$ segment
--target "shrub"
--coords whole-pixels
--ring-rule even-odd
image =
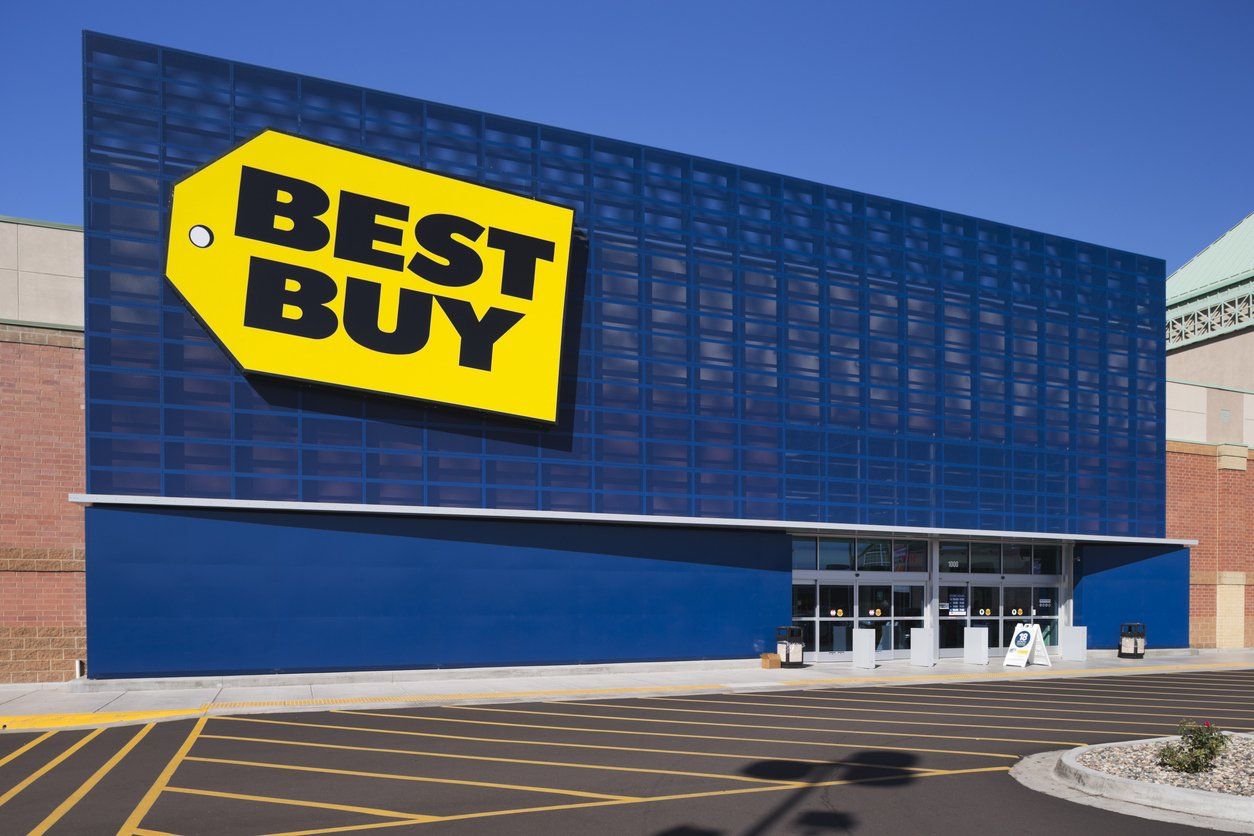
[[[1208,721],[1200,725],[1193,721],[1181,721],[1178,728],[1182,741],[1178,744],[1165,744],[1159,753],[1159,764],[1164,767],[1173,771],[1193,774],[1210,770],[1216,758],[1229,743],[1228,739],[1219,728]]]

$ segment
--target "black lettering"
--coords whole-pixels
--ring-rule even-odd
[[[432,214],[422,218],[415,224],[415,235],[420,246],[437,257],[444,259],[447,263],[441,263],[419,252],[415,253],[408,264],[408,268],[417,275],[432,282],[448,287],[461,287],[474,283],[482,275],[482,261],[478,253],[466,244],[454,239],[454,234],[470,241],[477,241],[484,231],[483,227],[470,220],[449,214]]]
[[[338,210],[334,255],[338,258],[398,271],[403,271],[405,264],[403,255],[379,251],[373,247],[376,242],[400,246],[403,239],[403,229],[378,223],[377,218],[381,216],[401,221],[408,221],[409,211],[407,206],[346,191],[341,191]]]
[[[330,239],[329,229],[318,217],[328,210],[330,203],[327,194],[316,185],[299,179],[247,166],[242,166],[235,232],[236,236],[306,251],[317,251],[326,245]],[[279,229],[275,223],[278,218],[284,218],[291,222],[291,229]],[[286,195],[287,199],[280,200],[280,195]]]
[[[555,244],[549,241],[494,227],[489,230],[487,247],[503,250],[504,257],[502,283],[502,293],[530,301],[533,297],[536,267],[537,260],[554,261]]]
[[[270,260],[253,256],[250,261],[244,316],[244,326],[273,331],[313,339],[324,339],[335,333],[338,326],[337,315],[326,305],[337,296],[338,289],[334,280],[325,274],[312,269]],[[295,318],[285,316],[285,307],[295,308],[300,314]],[[289,290],[287,282],[295,282],[298,287]]]
[[[435,297],[461,339],[459,366],[491,371],[494,344],[523,317],[521,313],[493,307],[488,309],[481,321],[477,316],[471,304],[465,300]]]
[[[382,285],[348,276],[345,298],[343,320],[345,330],[354,341],[366,348],[383,353],[403,355],[417,352],[425,346],[429,338],[433,295],[406,288],[400,288],[395,329],[387,333],[379,327],[380,304]]]

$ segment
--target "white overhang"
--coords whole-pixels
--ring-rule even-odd
[[[376,515],[606,524],[703,527],[785,531],[798,534],[867,535],[969,539],[977,538],[1085,543],[1194,546],[1197,540],[1044,532],[941,528],[772,520],[507,509],[491,509],[383,504],[261,500],[100,494],[69,494],[69,501],[83,505],[138,506],[142,507]]]

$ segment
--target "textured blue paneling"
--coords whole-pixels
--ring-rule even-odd
[[[1073,621],[1078,626],[1088,626],[1088,641],[1091,648],[1116,648],[1121,623],[1139,622],[1146,625],[1148,648],[1180,648],[1189,646],[1189,549],[1169,546],[1111,546],[1077,545]]]
[[[87,509],[89,666],[91,677],[564,663],[748,657],[773,646],[773,628],[789,622],[790,539],[786,534],[678,528],[600,526],[291,513],[132,510],[97,506]]]
[[[89,33],[84,41],[88,487],[92,492],[563,510],[1161,536],[1164,523],[1164,264],[1159,260],[961,215],[695,157]],[[196,323],[161,277],[169,188],[189,171],[269,126],[572,207],[588,241],[588,267],[561,424],[550,429],[462,412],[242,376]]]

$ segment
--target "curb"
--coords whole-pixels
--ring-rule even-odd
[[[1071,750],[1064,753],[1055,766],[1055,772],[1062,781],[1086,793],[1129,803],[1197,816],[1215,817],[1217,811],[1222,810],[1224,819],[1254,826],[1254,796],[1236,796],[1228,794],[1136,780],[1098,771],[1081,765],[1077,758],[1085,752],[1117,747],[1159,742],[1168,738],[1152,738],[1094,745]]]

